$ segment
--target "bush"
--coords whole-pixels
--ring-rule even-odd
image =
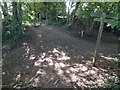
[[[20,45],[18,44],[22,42],[29,41],[31,38],[31,36],[24,33],[18,34],[16,35],[9,33],[6,32],[4,36],[2,37],[2,41],[3,45],[7,45],[11,48],[16,47],[18,45]]]

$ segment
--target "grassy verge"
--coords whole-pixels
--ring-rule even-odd
[[[31,38],[31,36],[25,33],[18,34],[16,35],[9,33],[6,32],[4,36],[2,38],[2,45],[6,45],[10,47],[8,48],[13,48],[17,46],[21,43],[27,41],[29,41]]]

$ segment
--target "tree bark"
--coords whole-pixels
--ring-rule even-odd
[[[16,2],[12,2],[13,10],[13,14],[14,18],[18,20],[18,12],[17,7],[18,9],[18,3]]]
[[[69,26],[70,25],[72,25],[74,21],[76,12],[79,6],[80,2],[77,2],[75,8],[72,12],[70,18]]]
[[[18,25],[19,29],[18,27],[19,31],[18,32],[19,34],[22,33],[22,2],[19,2],[18,5],[18,11],[19,13],[18,14],[19,26]]]
[[[9,16],[8,11],[7,3],[5,2],[3,2],[3,5],[1,5],[2,10],[4,18],[8,17]],[[3,27],[2,36],[4,36],[6,31],[7,31],[7,27],[6,29],[7,24],[9,24],[9,21],[8,23],[9,19],[8,21],[4,22],[2,22]]]
[[[4,6],[3,4],[2,9],[4,17],[8,16],[8,10],[7,3],[5,2],[3,2]]]
[[[33,23],[35,27],[36,21],[35,23],[36,19],[36,14],[35,5],[35,1],[34,4],[34,19]]]
[[[18,18],[17,14],[18,16],[17,6],[17,2],[12,2],[13,10],[12,9],[13,17],[12,23],[16,23],[16,24],[14,27],[13,33],[16,34],[17,34],[17,26],[16,25],[18,25]]]
[[[20,34],[22,31],[22,2],[17,3],[19,2],[12,2],[13,10],[13,23],[16,23],[17,27],[16,25],[14,29],[14,34]]]

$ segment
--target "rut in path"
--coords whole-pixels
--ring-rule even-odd
[[[89,88],[90,87],[101,86],[106,83],[108,83],[108,81],[106,77],[111,75],[115,75],[117,76],[116,66],[108,60],[110,60],[109,57],[110,58],[114,60],[116,58],[110,57],[107,56],[117,53],[117,44],[115,43],[109,44],[111,43],[104,43],[104,41],[101,45],[100,54],[101,57],[98,57],[98,67],[92,67],[92,54],[94,50],[95,44],[95,42],[91,42],[81,38],[77,38],[73,36],[72,36],[63,30],[57,27],[53,26],[46,25],[42,25],[34,29],[28,28],[33,37],[30,42],[24,42],[21,47],[18,48],[13,51],[5,56],[5,60],[3,66],[3,72],[6,72],[4,76],[3,77],[3,83],[5,84],[9,84],[12,82],[16,83],[12,85],[16,86],[16,87],[21,85],[23,86],[29,83],[34,86],[39,87],[45,87],[49,88],[58,87],[85,87]]]

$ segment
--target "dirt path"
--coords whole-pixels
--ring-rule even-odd
[[[92,67],[92,54],[94,50],[95,44],[95,42],[87,41],[87,39],[77,38],[71,35],[57,27],[45,25],[43,25],[34,29],[28,28],[30,30],[29,33],[32,34],[33,40],[32,38],[30,42],[25,42],[17,48],[6,53],[3,58],[4,59],[3,64],[3,84],[16,87],[20,87],[25,86],[29,84],[36,87],[56,88],[57,87],[61,88],[61,87],[65,88],[66,87],[77,87],[82,88],[87,87],[87,88],[91,87],[95,87],[97,86],[101,87],[103,84],[108,83],[107,77],[110,76],[117,76],[118,73],[117,73],[115,64],[110,61],[117,59],[109,55],[113,55],[117,53],[117,42],[111,43],[102,42],[101,47],[100,53],[100,57],[98,57],[98,61],[100,61],[96,63],[99,64],[98,67]]]

